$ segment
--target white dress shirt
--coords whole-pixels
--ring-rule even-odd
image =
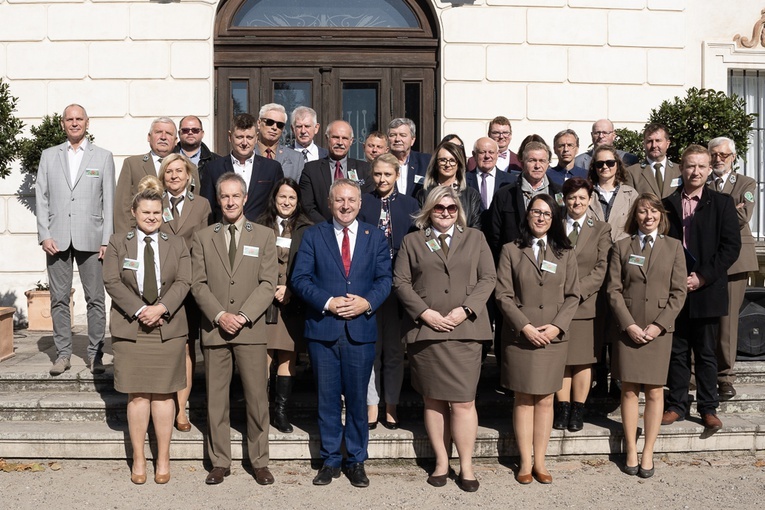
[[[84,155],[84,152],[88,142],[86,137],[84,138],[78,148],[74,149],[70,142],[67,140],[67,154],[71,183],[73,187]]]
[[[307,147],[303,147],[296,141],[293,147],[294,150],[302,155],[304,150],[308,150],[305,155],[307,159],[305,160],[306,162],[317,161],[319,158],[319,153],[318,146],[313,142]]]
[[[234,170],[235,173],[243,177],[246,184],[246,189],[250,189],[250,182],[252,177],[253,169],[254,154],[247,158],[243,165],[241,164],[237,158],[232,155],[231,154],[231,159]]]

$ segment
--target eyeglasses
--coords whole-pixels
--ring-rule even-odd
[[[490,137],[494,137],[499,138],[505,137],[506,138],[511,136],[513,132],[509,131],[490,131],[489,133]]]
[[[610,160],[603,160],[595,161],[593,166],[597,169],[607,166],[612,169],[616,164],[616,160],[612,159],[608,159]]]
[[[450,158],[437,158],[437,163],[442,166],[455,166],[457,163],[456,159]]]
[[[714,159],[726,160],[734,154],[730,153],[711,153],[711,158]]]
[[[614,133],[614,131],[594,131],[590,134],[593,136],[599,137],[604,136],[606,136]]]
[[[433,207],[433,211],[437,214],[442,214],[447,211],[451,215],[457,213],[458,209],[457,205],[453,204],[446,206],[441,204],[437,204]]]
[[[280,130],[284,128],[286,124],[285,122],[275,121],[277,120],[265,118],[261,118],[260,121],[264,123],[265,123],[266,126],[271,127],[275,125]]]
[[[191,133],[195,134],[199,134],[203,130],[200,128],[195,127],[191,128],[185,127],[180,129],[181,133],[183,134],[187,134]]]
[[[533,218],[538,218],[542,217],[546,220],[551,220],[552,216],[552,213],[548,211],[544,211],[537,209],[530,209],[529,212]]]

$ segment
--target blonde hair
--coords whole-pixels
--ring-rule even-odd
[[[138,186],[138,191],[133,198],[131,208],[134,212],[137,208],[139,203],[144,200],[153,200],[162,201],[164,190],[162,185],[157,177],[151,175],[147,175],[140,180]]]
[[[430,216],[435,206],[444,198],[451,198],[458,208],[457,218],[455,223],[463,227],[466,227],[466,216],[460,200],[460,194],[451,186],[437,186],[430,190],[419,213],[413,216],[414,223],[417,228],[423,229],[431,226]]]
[[[186,156],[178,153],[173,153],[163,158],[158,174],[158,179],[164,189],[164,179],[167,167],[172,163],[179,160],[183,161],[189,180],[187,184],[187,187],[191,185],[192,170],[193,164]]]

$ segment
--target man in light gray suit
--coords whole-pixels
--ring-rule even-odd
[[[255,149],[255,154],[270,159],[274,159],[281,164],[284,176],[299,181],[305,162],[301,154],[280,143],[280,140],[288,118],[285,108],[277,103],[270,103],[261,107],[257,124],[258,139]]]
[[[72,349],[70,298],[73,276],[73,260],[77,262],[87,306],[88,335],[87,364],[93,373],[103,373],[102,352],[105,330],[105,296],[101,263],[111,235],[115,184],[115,169],[112,153],[90,143],[86,137],[89,120],[83,107],[73,104],[66,107],[63,113],[62,126],[68,139],[65,143],[46,149],[41,156],[36,183],[36,211],[39,241],[46,254],[51,297],[51,309],[57,358],[49,373],[55,377],[70,368]]]

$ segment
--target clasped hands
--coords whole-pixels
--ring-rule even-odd
[[[432,329],[439,332],[449,332],[461,324],[468,317],[465,311],[462,307],[458,307],[451,310],[445,317],[437,311],[430,309],[425,310],[420,316],[420,319]]]
[[[527,324],[521,330],[524,335],[529,341],[533,345],[537,347],[542,347],[551,343],[560,334],[560,330],[558,327],[551,324],[547,324],[537,327],[536,327],[531,324]]]
[[[228,312],[224,312],[218,320],[218,326],[225,332],[231,335],[236,335],[247,323],[247,319],[243,316],[239,314],[235,314]]]
[[[627,327],[626,331],[629,337],[637,344],[646,344],[652,341],[662,333],[662,331],[660,327],[654,324],[649,324],[644,330],[635,324],[633,324]]]
[[[164,322],[163,316],[168,312],[164,305],[160,304],[145,306],[137,316],[138,321],[143,325],[147,327],[155,327],[162,326]]]
[[[366,312],[370,307],[370,303],[363,297],[349,293],[345,296],[334,297],[329,301],[328,310],[333,314],[345,319],[352,319]]]

